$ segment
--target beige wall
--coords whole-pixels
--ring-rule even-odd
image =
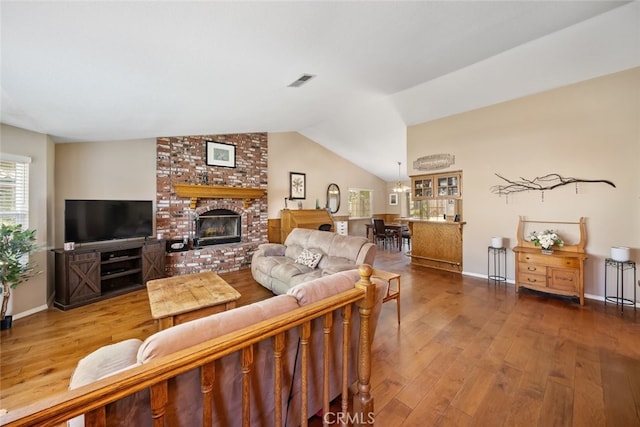
[[[55,243],[56,247],[61,247],[64,241],[64,199],[112,199],[135,200],[153,200],[155,208],[156,192],[156,139],[134,140],[101,142],[56,144],[55,163],[55,176],[56,194],[55,203],[56,221],[55,228],[56,232]]]
[[[408,128],[408,154],[409,176],[421,173],[411,169],[412,162],[421,156],[440,153],[450,153],[456,155],[456,163],[449,170],[463,169],[464,228],[464,271],[473,274],[486,274],[487,247],[492,236],[503,236],[510,239],[509,247],[515,244],[517,222],[520,215],[536,220],[577,221],[581,216],[586,218],[588,259],[586,269],[585,290],[587,294],[603,296],[604,259],[609,256],[611,246],[622,245],[632,247],[632,259],[640,261],[640,107],[640,69],[637,68],[535,95]],[[586,183],[561,187],[544,193],[544,202],[539,191],[522,192],[505,198],[492,194],[490,187],[503,183],[494,173],[513,179],[534,177],[552,173],[583,179],[606,179],[615,183],[616,189],[604,184]],[[514,273],[513,252],[509,251],[508,274],[512,280]]]
[[[29,200],[29,228],[37,230],[37,242],[44,247],[32,256],[32,260],[42,273],[22,284],[12,291],[13,314],[18,318],[47,307],[48,297],[53,293],[53,283],[51,279],[53,272],[51,265],[47,243],[52,241],[53,231],[48,225],[53,222],[53,160],[54,146],[50,139],[45,135],[6,125],[0,125],[0,152],[5,153],[30,157],[31,161],[29,171],[30,177]]]
[[[378,213],[385,213],[389,209],[388,200],[387,183],[376,176],[328,150],[311,140],[296,132],[286,133],[269,133],[268,138],[269,144],[268,181],[268,218],[280,218],[280,210],[284,208],[284,199],[289,196],[289,172],[298,172],[305,173],[307,188],[306,199],[302,201],[304,209],[314,209],[317,198],[321,207],[326,205],[326,191],[329,183],[336,183],[341,191],[341,199],[340,208],[336,216],[348,216],[348,188],[370,189],[374,191],[373,212]],[[290,209],[297,209],[297,200],[287,202]],[[360,234],[364,234],[364,228]]]

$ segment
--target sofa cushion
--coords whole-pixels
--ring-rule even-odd
[[[180,324],[156,333],[147,338],[140,346],[137,355],[138,363],[145,363],[155,358],[174,353],[185,348],[207,341],[297,308],[297,301],[293,297],[286,295],[282,295],[230,310]]]
[[[315,269],[319,263],[321,259],[323,254],[320,252],[315,250],[303,249],[298,257],[297,257],[295,262],[301,264],[305,265],[310,268]]]
[[[326,256],[324,262],[322,263],[322,267],[325,268],[331,268],[348,264],[353,268],[357,268],[357,266],[351,261],[347,258],[334,256]]]
[[[294,286],[287,291],[287,295],[293,296],[301,307],[348,290],[354,288],[354,283],[361,279],[357,270],[350,270],[337,273],[330,276],[324,276],[313,280],[300,283]]]
[[[333,243],[327,253],[329,257],[343,258],[348,260],[353,263],[355,263],[362,247],[370,241],[363,237],[351,236],[335,235]]]
[[[302,282],[309,281],[322,276],[324,270],[316,268],[317,269],[309,269],[309,272],[296,275],[292,277],[285,282],[272,277],[270,283],[271,287],[270,289],[274,294],[279,295],[286,294],[289,289],[293,286],[297,284]]]
[[[93,382],[106,376],[111,375],[124,369],[134,367],[137,363],[136,356],[142,341],[138,339],[129,339],[113,344],[104,346],[91,353],[79,361],[70,379],[69,389],[74,389]]]
[[[305,248],[313,248],[318,250],[324,253],[329,253],[330,249],[334,244],[335,238],[340,235],[335,233],[325,232],[321,232],[314,230],[310,230],[309,236]]]
[[[261,250],[264,256],[283,256],[286,248],[284,245],[275,243],[263,243],[258,246],[258,250]]]
[[[271,271],[271,275],[274,279],[282,282],[289,283],[293,277],[297,276],[301,274],[306,274],[315,270],[305,265],[293,262],[290,262],[276,265]]]
[[[286,246],[285,253],[285,258],[288,258],[289,261],[292,261],[298,258],[304,248],[306,247],[294,244],[292,245]]]
[[[272,269],[276,266],[282,264],[290,263],[291,261],[288,257],[284,256],[269,256],[263,257],[256,258],[255,262],[252,262],[252,268],[255,268],[268,274],[271,274]]]

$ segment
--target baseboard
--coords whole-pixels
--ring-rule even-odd
[[[39,306],[23,312],[17,314],[13,314],[13,320],[15,320],[43,311],[48,310],[49,306],[45,304],[40,306]]]
[[[597,295],[585,293],[584,298],[592,300],[600,301],[604,302],[604,296]],[[488,280],[488,276],[487,275],[469,272],[464,272],[463,270],[462,274],[464,275]],[[506,284],[507,283],[511,285],[515,285],[515,280],[507,278]],[[640,307],[640,302],[636,302],[635,307]],[[633,307],[632,305],[628,305],[628,307]],[[610,304],[616,305],[613,303],[607,303]]]
[[[599,301],[604,302],[605,299],[604,296],[589,294],[585,293],[585,298],[586,298]],[[640,302],[635,302],[635,306],[636,308],[640,308]],[[607,304],[611,305],[615,305],[617,304],[611,302],[607,302]],[[634,307],[631,304],[627,305],[625,303],[625,307]]]
[[[474,277],[486,280],[488,280],[488,276],[484,274],[480,274],[476,273],[468,272],[463,271],[462,274],[468,276]],[[512,279],[507,278],[506,283],[507,283],[511,285],[515,285],[515,281]],[[506,282],[499,282],[501,283],[505,283]]]

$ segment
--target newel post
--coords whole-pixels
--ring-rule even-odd
[[[371,386],[370,382],[371,374],[371,349],[372,341],[370,321],[371,314],[375,301],[375,285],[371,282],[370,278],[373,271],[370,265],[364,264],[358,267],[360,279],[354,286],[365,291],[365,298],[357,303],[359,308],[360,322],[358,345],[358,371],[357,392],[354,397],[353,408],[355,421],[354,425],[374,425],[374,415],[373,398],[370,393]]]

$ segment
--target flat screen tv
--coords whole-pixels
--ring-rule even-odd
[[[128,200],[65,200],[65,242],[88,243],[109,240],[152,236],[153,212],[152,201]]]

